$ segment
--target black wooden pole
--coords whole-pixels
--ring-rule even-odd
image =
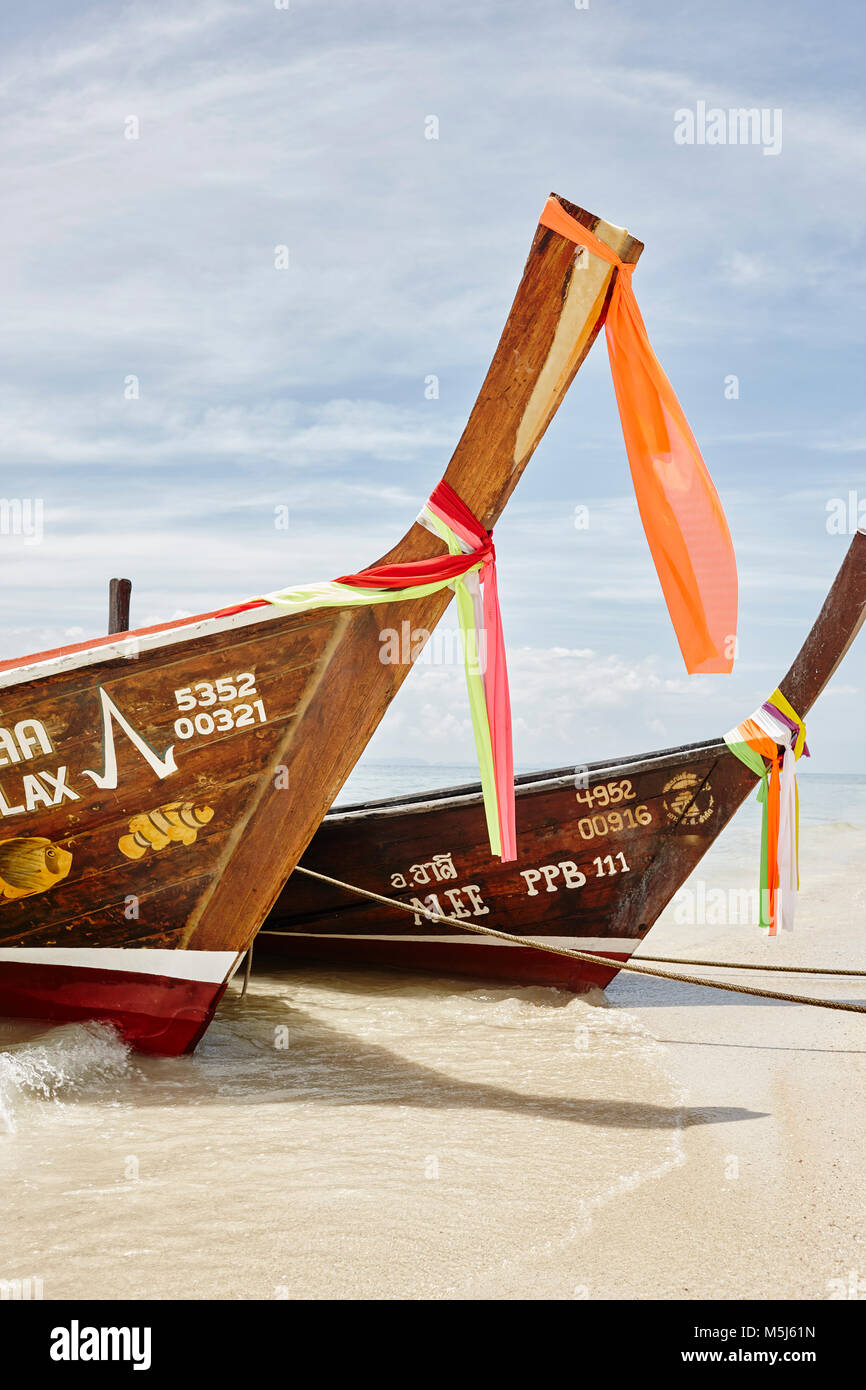
[[[131,581],[126,578],[112,578],[110,582],[109,599],[109,634],[121,633],[129,630],[130,597],[131,593]]]

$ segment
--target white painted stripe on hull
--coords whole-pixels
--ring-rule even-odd
[[[98,969],[137,975],[144,974],[185,980],[221,984],[238,959],[238,953],[233,951],[183,950],[139,948],[82,948],[66,947],[16,948],[0,948],[0,967],[4,963],[33,964]]]
[[[133,659],[143,652],[181,642],[286,616],[286,609],[272,604],[240,612],[226,617],[206,619],[151,634],[125,634],[114,642],[33,661],[0,673],[0,688],[8,688],[21,683],[117,658]]]
[[[429,944],[501,946],[511,949],[525,949],[520,942],[504,941],[498,938],[480,936],[473,933],[464,935],[405,934],[393,933],[387,934],[310,932],[261,930],[258,936],[277,936],[283,939],[301,938],[322,940],[407,942]],[[607,937],[567,937],[547,934],[543,936],[535,935],[525,937],[529,941],[589,952],[604,952],[631,955],[640,943],[640,939]]]

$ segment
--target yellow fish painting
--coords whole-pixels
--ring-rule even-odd
[[[172,802],[161,806],[150,812],[134,815],[129,822],[129,834],[122,836],[118,842],[119,849],[128,859],[141,859],[151,847],[157,853],[173,841],[188,845],[196,841],[198,830],[212,819],[214,812],[210,806],[195,807],[192,802]]]
[[[38,837],[26,838],[22,837],[0,842],[0,893],[7,899],[17,899],[46,891],[66,877],[72,864],[73,857],[70,852],[60,848],[47,839]]]

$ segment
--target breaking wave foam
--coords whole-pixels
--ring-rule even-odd
[[[109,1026],[96,1023],[70,1025],[54,1030],[38,1039],[19,1044],[0,1053],[0,1133],[16,1133],[17,1117],[24,1105],[46,1101],[58,1103],[91,1087],[115,1081],[130,1071],[130,1049]]]

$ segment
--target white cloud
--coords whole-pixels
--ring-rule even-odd
[[[0,230],[0,495],[45,498],[46,544],[29,548],[0,536],[0,649],[11,656],[70,626],[99,630],[109,574],[132,572],[135,612],[205,609],[252,591],[356,568],[389,548],[445,466],[478,390],[504,320],[541,203],[551,187],[632,228],[648,245],[634,282],[655,346],[683,399],[729,514],[741,566],[743,683],[728,685],[729,719],[755,704],[755,685],[785,668],[831,578],[842,547],[825,533],[825,499],[855,487],[864,431],[852,345],[862,345],[860,241],[866,216],[861,72],[849,46],[823,14],[792,0],[784,33],[744,8],[719,17],[675,1],[666,20],[636,0],[596,9],[445,0],[434,12],[385,5],[204,3],[185,9],[159,0],[144,6],[86,8],[44,21],[22,9],[4,52],[3,220]],[[602,343],[597,345],[496,533],[510,640],[548,654],[527,665],[516,656],[519,732],[530,758],[564,757],[573,743],[602,744],[624,729],[651,743],[701,723],[675,685],[681,669],[632,496]],[[700,98],[725,107],[767,105],[784,109],[783,153],[769,160],[754,148],[688,149],[673,144],[673,111]],[[846,678],[862,688],[866,661],[858,646],[846,659]],[[597,682],[580,655],[555,655],[557,643],[593,648]],[[276,502],[290,507],[292,526],[280,537],[271,524]],[[590,531],[574,531],[574,505],[590,505]],[[842,731],[828,726],[829,745],[850,766]],[[723,399],[728,372],[741,376],[740,400]],[[440,140],[423,139],[427,113],[440,115]],[[122,399],[127,375],[140,377],[141,400]],[[290,270],[274,270],[275,245],[289,246]],[[440,377],[440,399],[423,400],[426,375]],[[123,138],[128,115],[140,117],[140,139]]]

